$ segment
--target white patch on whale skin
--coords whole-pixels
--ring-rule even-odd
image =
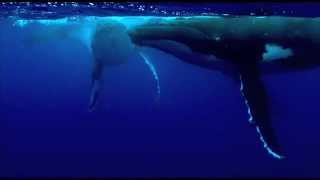
[[[269,43],[265,45],[265,50],[267,51],[262,54],[263,60],[264,61],[268,62],[276,60],[288,58],[288,57],[293,56],[293,51],[289,48],[283,48],[282,46],[275,44],[269,44]]]

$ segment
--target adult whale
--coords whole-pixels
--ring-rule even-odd
[[[317,58],[320,48],[320,18],[276,17],[278,16],[262,17],[247,16],[235,17],[221,17],[217,16],[209,17],[182,17],[170,19],[160,18],[156,21],[152,19],[146,23],[133,28],[128,32],[132,40],[136,45],[152,47],[173,55],[185,62],[205,68],[215,70],[219,70],[227,74],[232,75],[238,74],[241,85],[240,89],[247,106],[249,117],[249,122],[254,125],[266,149],[273,157],[283,159],[282,150],[278,142],[271,124],[270,118],[268,97],[261,78],[261,73],[272,73],[306,69],[316,67],[320,62]]]

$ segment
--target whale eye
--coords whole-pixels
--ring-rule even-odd
[[[292,49],[288,48],[284,48],[281,46],[277,44],[269,44],[269,43],[265,45],[265,51],[262,55],[263,60],[261,61],[272,61],[282,59],[289,58],[287,57],[293,56],[293,52]]]

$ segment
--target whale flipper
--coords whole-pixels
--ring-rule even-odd
[[[261,141],[263,144],[265,149],[274,157],[280,159],[284,157],[280,155],[281,149],[278,143],[273,129],[271,124],[268,103],[268,99],[266,91],[262,82],[260,78],[260,74],[257,66],[251,66],[240,67],[240,80],[241,86],[240,90],[242,95],[245,100],[246,105],[248,110],[249,120],[250,123],[255,126],[257,132]]]
[[[91,113],[94,109],[97,103],[98,98],[100,93],[100,87],[101,79],[104,67],[102,64],[97,61],[96,61],[94,65],[91,78],[92,82],[90,83],[92,84],[91,91],[89,106],[89,110]]]
[[[156,104],[158,104],[160,100],[161,91],[160,90],[160,86],[159,77],[157,72],[154,66],[142,52],[140,52],[139,55],[141,56],[145,63],[148,67],[152,73],[154,79],[156,83],[156,86],[157,90],[155,100]]]

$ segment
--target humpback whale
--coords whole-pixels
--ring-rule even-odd
[[[280,73],[290,71],[300,71],[320,66],[320,61],[316,58],[320,49],[320,18],[284,17],[274,16],[193,16],[191,17],[153,17],[149,18],[141,17],[134,17],[140,22],[127,28],[125,19],[114,22],[109,19],[98,22],[91,35],[82,41],[88,43],[94,58],[94,64],[92,72],[92,88],[89,109],[93,110],[98,99],[100,82],[103,71],[109,66],[119,65],[128,61],[134,53],[138,53],[146,62],[158,82],[158,77],[153,66],[148,60],[147,56],[138,47],[151,47],[172,55],[186,63],[215,71],[219,71],[239,82],[239,89],[248,113],[248,121],[255,129],[264,147],[270,155],[278,159],[284,158],[282,149],[277,139],[273,128],[269,110],[271,105],[261,75],[271,73]],[[159,82],[158,84],[158,93],[160,93]],[[71,32],[78,31],[78,27]],[[78,32],[76,38],[80,37]]]
[[[134,43],[140,46],[149,46],[170,54],[187,63],[209,69],[218,70],[226,74],[234,77],[238,77],[240,84],[240,91],[245,102],[248,113],[249,121],[255,128],[266,150],[274,157],[280,159],[284,158],[282,149],[278,142],[272,126],[269,109],[270,105],[269,99],[263,83],[261,79],[261,74],[299,70],[317,67],[320,63],[316,58],[320,49],[320,18],[276,17],[278,16],[260,17],[249,16],[209,17],[179,17],[169,21],[165,19],[154,22],[150,20],[149,22],[131,29],[128,33]]]

